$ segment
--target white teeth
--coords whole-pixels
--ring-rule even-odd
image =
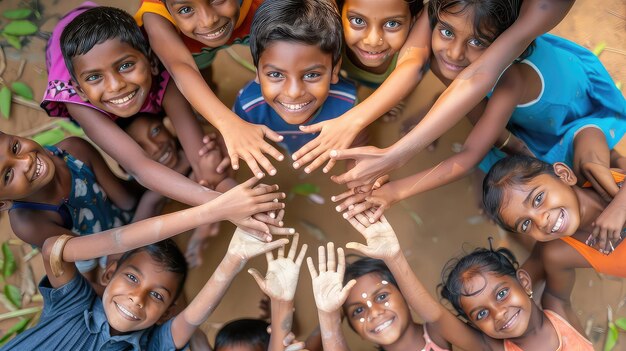
[[[116,303],[116,304],[120,311],[122,311],[124,314],[133,319],[138,319],[136,320],[140,319],[126,309],[121,305]]]
[[[565,211],[561,210],[558,218],[556,222],[551,231],[551,233],[553,233],[559,230],[561,227],[563,223],[564,217],[564,212]]]
[[[377,333],[391,325],[391,324],[393,321],[393,319],[391,319],[387,321],[378,326],[373,331]]]
[[[110,100],[108,101],[114,104],[122,104],[128,101],[134,97],[136,93],[136,91],[133,91],[128,95],[120,99],[116,99]]]
[[[301,109],[306,106],[311,102],[309,100],[309,102],[297,104],[289,104],[280,102],[281,105],[283,106],[287,109],[292,111],[296,111]]]
[[[217,31],[212,33],[201,34],[201,36],[202,36],[209,39],[213,39],[218,37],[225,32],[227,28],[229,23],[228,23],[223,26]]]
[[[35,180],[36,179],[40,176],[43,166],[42,162],[41,161],[37,156],[36,158],[36,169],[31,180]]]
[[[158,160],[159,163],[164,163],[169,157],[171,153],[169,152],[171,151],[168,151],[164,153]]]

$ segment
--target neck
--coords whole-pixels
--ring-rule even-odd
[[[423,339],[421,326],[411,321],[404,332],[401,335],[398,340],[393,343],[389,345],[384,345],[383,347],[385,351],[396,351],[417,350],[416,344],[417,345],[423,344],[423,341],[417,344],[417,340],[421,340]]]
[[[607,203],[603,200],[597,192],[590,188],[582,188],[575,185],[573,188],[578,200],[580,212],[580,224],[577,233],[585,232],[587,235],[593,231],[593,223],[606,207]]]
[[[556,334],[553,327],[548,321],[543,311],[533,302],[532,305],[531,315],[529,321],[526,331],[520,336],[516,338],[508,339],[524,350],[532,350],[537,348],[539,342],[548,342],[549,338],[546,338],[554,332]]]

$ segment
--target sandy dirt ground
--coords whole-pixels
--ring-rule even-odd
[[[416,196],[396,205],[385,214],[397,232],[404,251],[417,274],[435,294],[441,269],[448,259],[474,247],[487,245],[487,237],[494,237],[496,246],[510,247],[522,262],[527,255],[527,248],[510,235],[483,220],[475,206],[473,183],[467,178],[436,190]],[[323,205],[315,204],[301,196],[291,196],[287,201],[286,225],[295,227],[301,234],[301,241],[309,243],[309,256],[314,253],[318,245],[331,241],[341,246],[348,242],[362,239],[335,211],[329,197],[342,191],[341,187],[333,183],[319,171],[308,176],[294,170],[285,162],[281,162],[278,175],[265,181],[277,182],[285,192],[300,183],[314,183],[322,189],[320,194],[327,202]],[[592,49],[602,42],[606,43],[606,48],[600,57],[615,81],[626,82],[626,3],[622,0],[608,0],[600,2],[589,0],[578,0],[566,18],[553,32]],[[601,349],[605,335],[607,319],[607,306],[616,311],[613,316],[626,316],[626,309],[622,307],[626,296],[624,280],[598,274],[590,270],[582,270],[577,273],[577,280],[572,299],[572,303],[596,348]],[[259,315],[258,303],[262,295],[252,278],[244,272],[236,278],[227,295],[210,319],[202,327],[213,340],[216,330],[225,322],[240,317],[255,317]],[[35,36],[21,52],[11,48],[1,40],[9,67],[2,77],[6,81],[15,81],[21,59],[27,59],[21,79],[34,87],[36,101],[40,100],[46,85],[45,58],[44,54],[45,40]],[[407,105],[400,119],[392,123],[374,123],[369,129],[372,145],[386,146],[397,140],[404,120],[412,117],[439,92],[444,88],[430,73],[407,100]],[[392,174],[394,178],[407,175],[430,166],[452,154],[455,144],[462,143],[469,130],[469,123],[464,121],[443,136],[434,152],[423,152],[400,170]],[[186,295],[191,299],[204,284],[225,252],[233,226],[224,222],[220,235],[211,241],[202,266],[191,271],[186,288]],[[216,76],[220,96],[226,104],[232,104],[236,93],[253,75],[222,52],[216,61],[220,74]],[[303,266],[295,303],[300,336],[305,337],[316,325],[317,321],[309,274]],[[16,105],[9,120],[0,119],[0,130],[11,133],[27,134],[51,121],[43,112]],[[42,31],[51,31],[60,16],[81,2],[76,0],[40,0],[39,4],[43,17],[38,23]],[[375,350],[374,346],[361,341],[345,324],[345,333],[353,350]],[[0,240],[15,239],[5,212],[0,217]],[[110,0],[107,5],[120,7],[132,13],[138,7],[138,0]],[[39,256],[31,260],[37,282],[43,273]],[[1,0],[0,10],[16,8],[22,2],[17,0]],[[265,270],[265,259],[255,259],[247,266]],[[249,170],[239,171],[239,179],[248,178]],[[626,343],[623,339],[615,350],[626,350]],[[236,48],[243,58],[249,58],[244,48]],[[188,235],[182,235],[177,240],[184,245]],[[167,210],[180,209],[181,205],[171,204]],[[335,173],[344,169],[342,164],[335,167]],[[14,253],[20,254],[19,245],[14,245]],[[8,326],[5,321],[0,327],[4,331]],[[23,253],[31,249],[24,245]],[[0,314],[6,310],[0,305]],[[361,91],[363,98],[368,91]]]

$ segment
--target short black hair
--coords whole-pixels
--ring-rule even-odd
[[[455,258],[447,262],[442,272],[442,282],[439,287],[442,298],[448,300],[457,312],[459,316],[469,320],[469,318],[462,308],[460,302],[461,296],[473,296],[484,290],[484,287],[475,291],[468,291],[464,288],[464,284],[470,279],[477,275],[482,275],[490,273],[499,276],[507,276],[516,277],[517,270],[519,265],[515,257],[511,251],[505,248],[500,248],[496,250],[484,248],[477,248],[472,252],[459,258]]]
[[[265,321],[260,319],[238,319],[230,322],[223,326],[216,335],[214,350],[217,351],[224,347],[243,344],[250,345],[254,347],[260,346],[263,350],[267,350],[269,346],[270,335],[267,333],[267,328],[270,324]]]
[[[116,118],[115,122],[121,129],[125,131],[139,119],[146,119],[150,121],[163,121],[163,115],[151,113],[147,112],[140,112],[128,118]]]
[[[515,155],[498,160],[489,171],[483,181],[483,206],[486,214],[505,230],[515,232],[516,230],[505,224],[501,217],[501,209],[505,189],[509,187],[524,185],[536,177],[542,174],[546,174],[557,177],[551,164],[545,162],[533,157],[524,155]]]
[[[72,59],[77,56],[83,55],[90,51],[95,45],[101,44],[107,40],[118,39],[122,42],[129,45],[136,50],[142,53],[151,61],[151,53],[149,44],[143,35],[139,27],[131,15],[121,9],[104,6],[99,6],[87,10],[76,17],[65,27],[60,38],[62,54],[67,68],[74,80],[76,80]]]
[[[368,257],[355,256],[359,259],[347,265],[344,276],[344,285],[351,280],[372,273],[378,274],[383,279],[392,284],[399,289],[397,282],[389,269],[382,260]]]
[[[467,11],[473,11],[473,16],[474,32],[477,38],[485,43],[490,44],[516,21],[520,12],[522,0],[429,0],[428,10],[431,27],[432,29],[441,20],[439,16],[443,13],[453,15],[467,14]],[[517,60],[520,60],[530,55],[534,46],[534,40],[525,51]]]
[[[397,0],[406,2],[409,7],[409,10],[411,14],[411,18],[416,16],[421,12],[424,7],[424,5],[423,0]],[[344,4],[345,4],[345,0],[336,0],[339,10],[340,14],[342,12]]]
[[[259,59],[264,50],[275,41],[284,41],[318,46],[321,51],[332,55],[332,62],[334,67],[340,60],[341,56],[342,35],[341,18],[334,2],[330,0],[266,0],[260,5],[255,13],[251,26],[250,35],[250,48],[255,66],[258,66]]]
[[[180,275],[180,281],[173,299],[172,302],[176,301],[181,292],[182,292],[188,271],[188,266],[184,255],[172,239],[165,239],[165,240],[131,250],[124,253],[117,262],[116,272],[123,264],[127,260],[133,256],[141,252],[145,252],[149,254],[152,259],[163,267],[165,271],[171,272]]]

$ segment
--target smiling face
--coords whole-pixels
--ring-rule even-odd
[[[330,84],[338,83],[338,66],[333,68],[332,59],[332,54],[324,52],[316,46],[284,41],[276,41],[267,46],[259,58],[257,79],[261,87],[262,94],[267,103],[289,124],[300,124],[304,123],[317,112],[327,98],[330,88]]]
[[[186,36],[200,42],[210,48],[215,48],[224,45],[228,42],[232,35],[239,16],[240,7],[237,0],[167,0],[165,2],[168,10],[176,23],[179,30]]]
[[[29,139],[21,138],[16,136],[0,133],[0,200],[21,200],[39,192],[43,188],[53,180],[55,173],[55,165],[48,152],[35,142]]]
[[[476,35],[473,20],[473,12],[470,7],[466,7],[463,11],[458,14],[441,13],[438,21],[433,29],[431,42],[433,59],[431,65],[434,71],[446,79],[454,80],[463,69],[479,58],[490,43],[480,40]],[[453,7],[450,11],[454,13],[459,10]]]
[[[150,91],[152,83],[152,73],[150,64],[146,56],[128,44],[122,42],[118,39],[111,39],[96,45],[84,55],[76,56],[72,59],[77,86],[77,91],[81,97],[100,109],[120,117],[128,117],[138,113],[145,101]]]
[[[412,321],[407,304],[399,290],[392,284],[382,279],[378,273],[369,273],[356,279],[356,284],[352,289],[344,305],[344,311],[353,329],[364,339],[382,346],[392,344],[398,341],[405,332]]]
[[[360,67],[369,71],[376,72],[386,71],[393,58],[394,54],[400,51],[408,36],[412,22],[409,6],[405,0],[346,0],[342,9],[342,21],[344,36],[348,54],[352,61]]]
[[[124,261],[120,267],[114,273],[103,294],[102,301],[107,319],[112,329],[118,333],[125,333],[145,329],[157,323],[174,301],[181,278],[180,274],[175,273],[164,270],[163,266],[155,261],[146,251],[139,251]]]
[[[151,159],[160,163],[169,168],[176,166],[179,160],[178,155],[178,150],[175,138],[168,132],[160,118],[152,118],[144,116],[140,114],[125,130],[148,155]]]
[[[525,184],[506,187],[503,191],[502,204],[500,208],[500,217],[506,225],[521,234],[529,235],[539,241],[548,241],[567,236],[573,235],[579,227],[581,217],[578,199],[572,187],[577,180],[566,177],[557,177],[547,174],[540,174]]]
[[[463,310],[469,318],[470,322],[490,337],[497,339],[509,339],[522,336],[528,328],[534,302],[527,296],[531,290],[530,279],[525,271],[519,270],[517,278],[507,275],[499,276],[490,272],[479,272],[468,278],[463,284],[464,294],[473,296],[461,296],[460,303]]]

